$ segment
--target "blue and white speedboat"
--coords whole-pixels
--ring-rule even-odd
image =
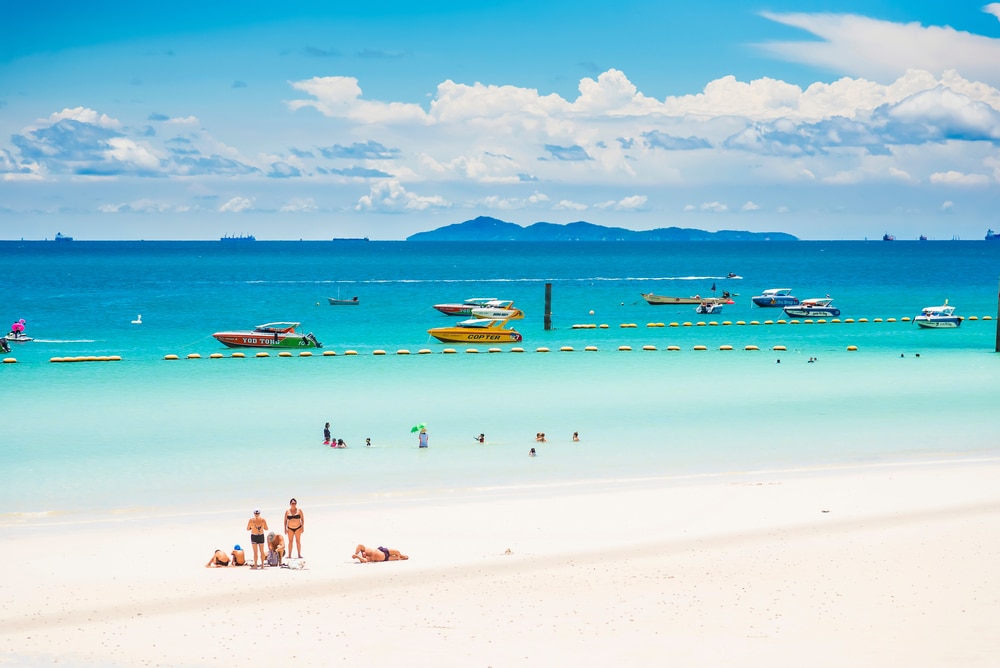
[[[760,295],[752,297],[753,303],[760,307],[783,307],[796,305],[800,303],[798,298],[791,294],[792,288],[778,288],[765,290]]]
[[[833,298],[815,298],[802,300],[800,304],[784,307],[783,309],[786,315],[796,318],[823,317],[838,317],[841,313],[840,309],[832,306]]]
[[[955,307],[949,306],[946,299],[944,305],[923,308],[921,314],[913,318],[917,325],[923,328],[958,328],[961,324],[963,318],[954,314]]]

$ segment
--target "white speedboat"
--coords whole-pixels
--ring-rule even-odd
[[[503,320],[508,319],[519,319],[523,318],[523,313],[513,305],[513,301],[507,300],[494,300],[483,305],[472,309],[471,314],[474,318]]]
[[[841,313],[840,309],[832,306],[832,298],[823,298],[803,299],[800,304],[787,306],[783,308],[785,314],[791,317],[798,318],[821,317],[838,317]]]
[[[922,310],[921,314],[915,317],[914,321],[919,327],[931,329],[944,328],[958,328],[961,324],[963,318],[954,314],[955,307],[949,306],[946,299],[944,304],[940,306],[927,307]]]
[[[705,314],[709,315],[721,313],[723,309],[723,304],[715,301],[704,301],[695,308],[695,312],[699,314]]]
[[[752,297],[753,303],[760,307],[782,307],[795,305],[799,304],[799,299],[791,294],[792,288],[765,289],[761,295]]]
[[[480,307],[490,302],[498,300],[494,297],[477,297],[464,300],[462,303],[453,303],[437,304],[432,307],[446,315],[457,316],[471,316],[474,308]]]

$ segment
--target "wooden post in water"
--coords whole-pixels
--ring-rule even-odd
[[[995,352],[1000,352],[1000,285],[998,285],[998,305],[997,318],[996,333],[995,348]]]
[[[544,312],[544,330],[548,332],[551,328],[551,292],[552,284],[547,282],[545,285]],[[998,346],[1000,346],[1000,330],[998,330]],[[998,326],[1000,326],[1000,320],[998,320]]]

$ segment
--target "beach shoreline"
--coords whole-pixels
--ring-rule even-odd
[[[7,526],[3,541],[16,560],[0,577],[4,613],[0,626],[1,665],[214,665],[237,656],[318,666],[364,658],[416,665],[585,665],[607,660],[669,660],[684,665],[988,665],[1000,646],[989,625],[1000,610],[1000,583],[992,564],[1000,545],[1000,461],[979,459],[813,470],[748,472],[638,486],[622,481],[534,490],[528,494],[494,493],[410,505],[390,498],[345,508],[316,507],[299,498],[308,520],[302,544],[307,570],[204,569],[212,551],[249,543],[243,529],[252,509],[132,518],[95,517],[83,522]],[[358,542],[401,549],[410,561],[360,565],[349,557]],[[280,527],[283,508],[271,503],[263,512],[272,529]]]

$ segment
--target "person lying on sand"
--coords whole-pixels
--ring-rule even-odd
[[[227,567],[230,563],[230,558],[223,550],[216,549],[212,557],[205,566],[206,568],[213,567]]]
[[[385,548],[381,546],[375,549],[368,549],[363,544],[359,544],[356,548],[355,552],[352,556],[353,559],[358,559],[360,563],[379,562],[403,560],[407,560],[409,556],[402,554],[399,550]]]

